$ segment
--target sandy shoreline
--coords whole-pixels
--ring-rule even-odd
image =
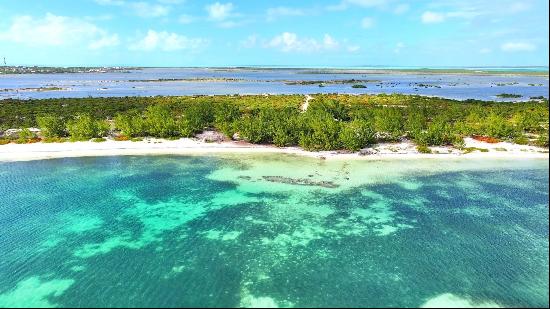
[[[476,151],[466,154],[449,147],[432,147],[433,154],[419,154],[412,143],[407,142],[392,144],[379,144],[368,149],[372,154],[364,155],[357,153],[345,153],[333,151],[315,152],[309,152],[297,147],[279,148],[267,145],[256,145],[232,142],[214,143],[207,143],[192,139],[169,140],[147,139],[139,142],[123,141],[108,141],[100,143],[91,142],[55,143],[11,144],[0,146],[0,161],[23,161],[75,157],[116,156],[133,155],[197,155],[220,154],[267,154],[271,153],[290,154],[322,159],[341,160],[426,159],[473,158],[507,158],[514,159],[529,158],[549,159],[548,151],[542,148],[505,143],[489,144],[466,138],[466,147],[474,147],[487,149],[487,152]]]

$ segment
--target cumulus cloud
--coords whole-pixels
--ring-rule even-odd
[[[351,6],[357,6],[365,8],[378,7],[382,7],[387,5],[389,1],[390,0],[342,0],[341,2],[335,5],[331,5],[326,8],[329,10],[344,10],[350,7]]]
[[[0,40],[13,42],[30,46],[64,46],[75,45],[79,46],[86,45],[91,49],[96,49],[118,45],[119,42],[117,34],[111,34],[88,21],[76,18],[55,15],[48,12],[43,18],[37,18],[30,16],[19,16],[14,18],[9,28],[5,31],[0,33]]]
[[[170,11],[170,7],[158,4],[152,4],[145,2],[132,2],[129,6],[137,16],[142,17],[159,17],[168,15]]]
[[[329,34],[325,34],[321,40],[313,38],[304,38],[300,37],[295,33],[289,32],[285,32],[276,36],[264,43],[264,47],[269,48],[274,48],[284,52],[313,53],[318,52],[337,51],[345,48],[346,51],[353,52],[360,50],[358,46],[347,45],[345,41],[341,42],[334,38]]]
[[[422,22],[426,24],[435,23],[439,23],[444,21],[445,19],[445,14],[429,11],[427,11],[423,13],[421,17]]]
[[[501,50],[502,50],[506,52],[525,52],[534,51],[536,50],[536,46],[534,44],[523,42],[508,42],[501,45]]]
[[[186,50],[196,50],[206,45],[207,41],[201,38],[190,38],[186,36],[170,32],[164,31],[158,32],[150,29],[143,38],[139,39],[129,46],[131,50],[146,51],[160,50],[168,52]]]
[[[207,5],[205,8],[208,13],[210,19],[216,21],[221,21],[225,20],[231,16],[234,9],[234,5],[231,3],[225,3],[223,4],[219,2],[217,2],[210,5]]]
[[[185,1],[183,0],[158,0],[158,3],[152,3],[140,1],[109,0],[108,0],[95,0],[95,2],[101,5],[110,6],[118,6],[122,7],[127,8],[134,14],[138,16],[147,18],[152,17],[160,17],[168,15],[170,12],[170,5],[182,3]]]

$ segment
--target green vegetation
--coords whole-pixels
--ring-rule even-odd
[[[432,152],[430,148],[424,145],[418,145],[417,147],[417,151],[420,153],[427,154],[431,154]]]
[[[522,96],[523,95],[515,94],[504,93],[496,95],[497,97],[504,98],[521,98]]]
[[[412,140],[423,149],[430,146],[453,145],[458,148],[464,148],[463,137],[472,136],[548,146],[548,99],[520,103],[490,102],[472,100],[462,101],[406,95],[327,95],[315,95],[305,113],[300,109],[305,97],[298,95],[259,96],[211,96],[100,98],[31,100],[15,100],[11,99],[0,101],[0,129],[40,127],[45,137],[52,141],[68,136],[72,140],[88,140],[112,135],[117,140],[137,140],[143,137],[154,137],[174,139],[193,136],[207,129],[219,131],[229,137],[235,137],[252,143],[273,144],[277,146],[300,146],[308,150],[343,150],[356,151],[377,142],[387,141],[391,142],[407,138]]]
[[[82,114],[77,116],[73,119],[67,122],[67,130],[70,136],[73,141],[78,141],[89,140],[93,138],[98,138],[102,137],[106,134],[108,130],[108,126],[106,122],[102,120],[97,120],[93,119],[90,115]]]
[[[38,125],[41,129],[44,136],[49,138],[65,136],[66,132],[65,131],[66,125],[62,118],[55,116],[49,116],[40,116],[36,117],[36,121]]]

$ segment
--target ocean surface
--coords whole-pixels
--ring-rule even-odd
[[[354,71],[341,71],[313,69],[266,69],[258,68],[236,69],[188,68],[147,68],[123,73],[43,74],[0,75],[0,99],[15,98],[24,99],[37,98],[88,97],[157,96],[245,94],[300,94],[333,93],[368,94],[391,93],[414,94],[463,100],[472,99],[503,101],[517,100],[522,101],[541,96],[548,97],[549,85],[548,76],[512,75],[491,75],[475,74],[476,70],[472,69],[473,74],[429,74],[409,73],[405,74],[389,71],[381,72],[366,68],[360,73],[349,73]],[[367,88],[352,88],[354,83],[339,84],[329,82],[350,79],[370,81],[356,83],[365,85]],[[293,81],[328,81],[322,88],[318,84],[306,85],[287,85]],[[507,99],[496,96],[503,93],[521,95],[521,98]],[[43,90],[52,86],[59,90]],[[527,70],[516,70],[524,74]]]
[[[449,305],[467,306],[548,307],[549,270],[549,175],[548,160],[484,160],[329,161],[284,155],[142,156],[79,158],[0,163],[0,307],[20,306],[65,307],[180,307],[184,306],[305,307],[411,307]]]

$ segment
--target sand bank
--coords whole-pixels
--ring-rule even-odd
[[[297,147],[291,147],[279,148],[267,145],[255,145],[239,142],[206,143],[193,139],[166,140],[156,139],[146,139],[138,142],[109,140],[101,143],[90,142],[45,143],[23,144],[10,144],[0,146],[0,161],[21,161],[57,158],[132,155],[199,155],[233,153],[253,154],[270,153],[292,154],[330,160],[369,160],[400,159],[455,158],[459,157],[468,158],[538,158],[549,159],[548,149],[505,143],[490,144],[466,138],[466,147],[473,147],[485,150],[487,152],[474,151],[470,153],[465,153],[450,147],[431,147],[433,154],[419,154],[414,144],[408,142],[389,144],[379,144],[370,148],[366,149],[367,155],[362,155],[358,153],[348,153],[336,151],[310,152]]]

